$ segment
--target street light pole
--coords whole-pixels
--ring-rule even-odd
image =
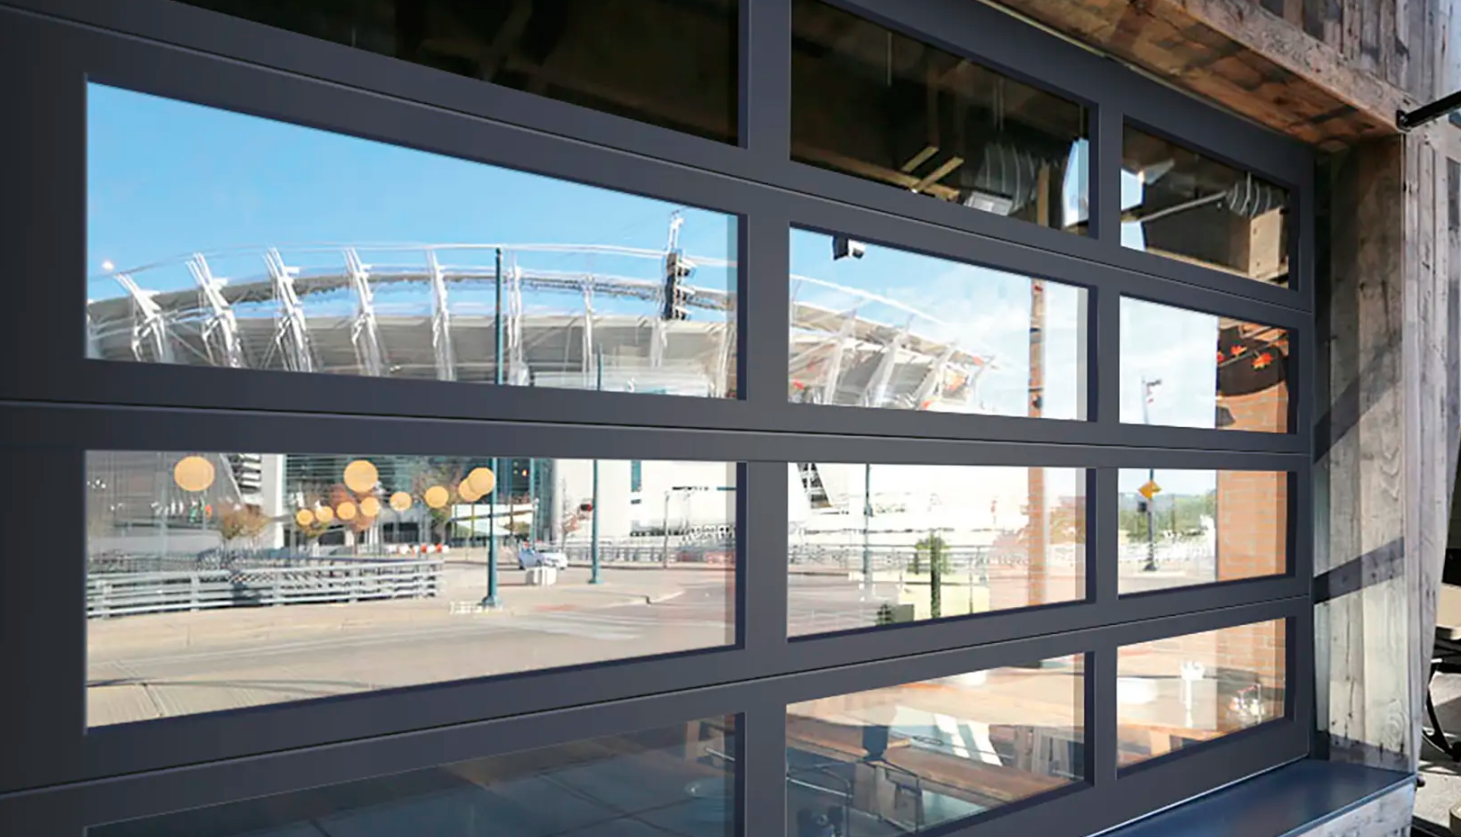
[[[599,515],[599,461],[596,457],[592,462],[591,536],[591,573],[590,584],[600,584]],[[596,362],[596,391],[602,391],[603,366],[602,361],[602,348],[598,347]]]
[[[869,529],[872,512],[871,491],[871,464],[867,462],[865,466],[864,507],[862,565],[864,594],[871,588],[872,566]]]
[[[1147,499],[1148,546],[1147,555],[1147,561],[1143,571],[1152,572],[1157,570],[1155,559],[1154,520],[1154,513],[1155,495]],[[1149,408],[1153,390],[1162,383],[1160,379],[1149,380],[1143,377],[1142,382],[1142,412],[1144,425],[1150,425]],[[1148,484],[1154,484],[1154,466],[1149,471],[1149,477]]]
[[[496,608],[501,604],[498,592],[497,541],[495,533],[496,507],[495,497],[501,478],[500,460],[494,456],[492,463],[492,471],[495,477],[493,488],[488,498],[489,508],[487,594],[481,603],[484,608]],[[494,284],[495,288],[494,331],[495,350],[494,359],[494,376],[496,385],[501,386],[504,381],[504,339],[502,309],[503,301],[502,276],[502,248],[495,248]]]
[[[670,501],[673,489],[667,489],[665,493],[663,524],[663,546],[662,563],[663,567],[667,569],[670,563],[669,554],[669,549],[670,533],[668,524],[669,518]]]

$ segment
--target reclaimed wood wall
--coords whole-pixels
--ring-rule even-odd
[[[1436,88],[1435,70],[1440,64],[1439,49],[1443,46],[1435,34],[1442,31],[1450,4],[1433,0],[1244,0],[1300,28],[1309,36],[1336,49],[1347,63],[1419,98],[1431,98]]]
[[[1442,573],[1461,424],[1461,295],[1455,273],[1461,262],[1457,193],[1461,172],[1455,129],[1443,124],[1411,134],[1360,145],[1331,158],[1326,164],[1327,208],[1320,231],[1327,234],[1320,266],[1320,423],[1317,431],[1316,648],[1318,723],[1330,758],[1408,772],[1417,770],[1438,588]]]

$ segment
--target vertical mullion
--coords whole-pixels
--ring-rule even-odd
[[[779,689],[769,686],[756,692],[758,696],[740,715],[737,796],[740,824],[739,834],[743,837],[762,837],[766,835],[782,835],[786,833],[786,707]]]
[[[776,670],[785,665],[788,651],[787,606],[787,571],[786,567],[788,486],[787,463],[753,461],[740,466],[745,478],[738,490],[738,511],[744,510],[737,524],[741,533],[738,555],[738,643],[766,670]]]
[[[758,166],[782,166],[790,157],[791,57],[791,0],[739,0],[740,6],[740,142],[753,157]]]
[[[1124,113],[1117,107],[1104,101],[1095,111],[1094,128],[1090,133],[1089,214],[1090,233],[1093,238],[1112,248],[1120,248],[1121,224],[1121,180]]]
[[[1104,644],[1086,654],[1084,723],[1086,739],[1085,764],[1087,782],[1099,789],[1110,789],[1117,779],[1118,751],[1117,680],[1117,646]]]
[[[1086,534],[1087,540],[1087,578],[1088,598],[1101,612],[1112,616],[1111,621],[1116,621],[1114,612],[1119,594],[1119,549],[1118,468],[1103,467],[1088,470],[1088,485]]]
[[[787,408],[787,387],[790,317],[789,294],[789,220],[773,193],[758,192],[753,209],[741,218],[741,245],[739,279],[740,297],[737,307],[738,339],[740,361],[738,365],[738,392],[740,398],[755,403],[757,413],[774,414]]]
[[[1087,337],[1085,346],[1088,381],[1087,420],[1108,427],[1114,427],[1120,423],[1120,361],[1121,347],[1120,318],[1121,294],[1115,287],[1090,288],[1087,292],[1094,304],[1088,304]]]

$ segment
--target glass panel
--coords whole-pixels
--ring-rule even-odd
[[[865,835],[873,836],[914,834],[1082,780],[1084,754],[1083,657],[1071,656],[1020,666],[988,670],[808,701],[787,707],[787,803],[789,836]]]
[[[1123,297],[1120,318],[1121,368],[1121,419],[1123,423],[1280,433],[1290,432],[1288,372],[1289,364],[1289,332],[1285,329]]]
[[[88,86],[88,262],[89,356],[102,359],[720,397],[734,397],[736,217],[114,88]]]
[[[88,629],[88,720],[94,726],[729,645],[734,641],[735,463],[644,461],[641,491],[630,491],[630,461],[474,457],[372,456],[235,453],[89,452],[87,457]]]
[[[919,621],[1085,599],[1085,470],[1074,469],[826,463],[789,463],[788,630],[794,636]]]
[[[1119,765],[1130,765],[1282,717],[1285,710],[1285,621],[1275,620],[1120,647],[1118,654],[1118,711]]]
[[[1124,129],[1122,187],[1122,245],[1284,287],[1288,281],[1288,191],[1276,185],[1129,126]]]
[[[737,832],[734,793],[737,732],[733,715],[703,719],[660,728],[455,763],[441,767],[323,787],[88,829],[91,837],[370,837],[374,835],[430,835],[436,837],[731,837]]]
[[[1122,469],[1119,474],[1120,594],[1125,594],[1193,585],[1283,574],[1287,568],[1288,504],[1288,474],[1284,472],[1212,470]]]
[[[1083,288],[794,228],[791,233],[789,398],[793,401],[931,411],[1073,419],[1085,418],[1085,333],[1087,294]]]
[[[343,2],[339,0],[182,0],[192,5],[410,62],[657,125],[732,143],[737,141],[737,87],[738,45],[736,0],[486,0],[411,0],[407,2]]]
[[[793,0],[792,107],[792,156],[797,160],[969,207],[1084,234],[1088,216],[1088,153],[1086,112],[1082,106],[1009,78],[970,61],[815,0]]]

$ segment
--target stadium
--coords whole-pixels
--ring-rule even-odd
[[[735,397],[736,333],[735,263],[683,250],[677,245],[683,219],[672,213],[664,250],[597,245],[511,244],[360,245],[242,248],[190,255],[111,273],[113,295],[88,302],[89,354],[96,359],[715,397]],[[589,463],[517,459],[462,461],[457,470],[494,464],[508,498],[490,510],[479,504],[452,503],[449,526],[434,526],[423,502],[363,532],[343,520],[305,540],[288,522],[298,509],[325,501],[349,457],[212,451],[220,478],[205,494],[159,500],[152,476],[169,469],[169,454],[127,453],[92,454],[92,483],[109,485],[105,514],[93,510],[93,550],[132,550],[160,523],[171,527],[168,551],[183,546],[192,531],[207,548],[209,510],[249,506],[278,523],[253,544],[264,548],[465,543],[494,531],[567,546],[590,536],[582,512],[596,512],[598,535],[607,542],[645,539],[703,541],[733,528],[735,467],[716,463],[598,462],[602,487],[595,506]],[[865,291],[809,276],[793,276],[789,393],[799,401],[979,413],[978,383],[999,366],[991,355],[939,339],[937,317]],[[865,506],[860,467],[803,463],[791,471],[797,530],[832,541]],[[443,468],[429,459],[372,455],[387,493],[423,491],[422,480]],[[1026,503],[1024,476],[980,489],[977,506],[1004,505],[1003,528],[1023,526],[1009,515]],[[917,477],[877,486],[905,507]],[[218,275],[219,263],[240,270],[240,279]],[[896,323],[861,313],[870,309],[902,318]],[[120,486],[141,486],[128,497]]]

